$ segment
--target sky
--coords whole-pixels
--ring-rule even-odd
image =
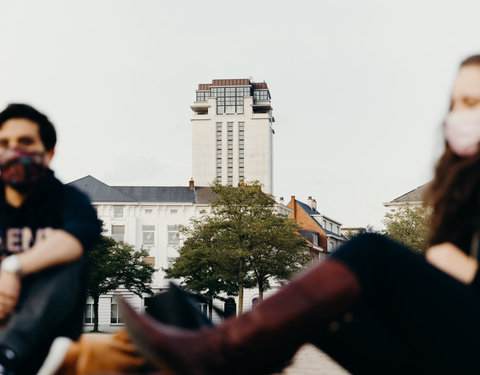
[[[346,227],[372,225],[380,230],[385,210],[383,204],[429,181],[435,162],[443,147],[441,124],[448,105],[450,89],[461,59],[480,52],[480,2],[476,0],[386,0],[242,1],[81,0],[0,1],[0,108],[12,102],[26,102],[46,113],[56,125],[59,139],[52,168],[64,183],[90,175],[110,185],[141,185],[186,186],[191,176],[191,108],[198,83],[210,83],[212,79],[252,77],[254,81],[266,81],[271,93],[274,118],[274,196],[306,200],[309,195],[315,198],[320,213],[339,221]]]

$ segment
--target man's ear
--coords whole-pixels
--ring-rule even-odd
[[[54,148],[45,152],[44,164],[47,168],[49,166],[53,157],[55,153],[55,149]]]

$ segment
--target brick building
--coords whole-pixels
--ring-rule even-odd
[[[292,210],[290,217],[295,219],[295,221],[301,228],[299,232],[305,239],[311,250],[313,258],[320,260],[324,259],[347,239],[342,233],[341,223],[317,211],[316,200],[311,197],[308,198],[308,204],[295,199],[293,195],[287,206]]]

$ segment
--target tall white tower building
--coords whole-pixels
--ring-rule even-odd
[[[209,84],[199,84],[196,93],[196,99],[191,108],[193,112],[192,121],[192,176],[197,186],[208,185],[215,179],[222,183],[236,186],[243,180],[250,181],[259,180],[264,186],[264,192],[272,193],[273,170],[272,165],[272,138],[274,133],[270,91],[265,82],[252,82],[248,79],[225,79],[223,80],[214,80]]]

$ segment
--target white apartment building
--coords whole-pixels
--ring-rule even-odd
[[[249,181],[259,180],[264,186],[264,191],[271,194],[273,190],[273,121],[270,93],[266,82],[253,82],[249,79],[225,79],[215,80],[208,84],[199,84],[196,93],[196,99],[191,107],[193,114],[191,119],[192,127],[192,177],[198,185],[207,186],[215,179],[225,185],[229,184],[235,186],[244,180]]]
[[[168,268],[173,259],[178,256],[179,236],[179,225],[188,225],[190,218],[201,215],[201,210],[209,210],[208,202],[213,198],[209,187],[195,187],[192,180],[189,186],[110,186],[91,176],[87,176],[69,184],[79,189],[88,195],[97,211],[98,217],[104,222],[105,235],[113,237],[116,241],[123,241],[132,245],[137,249],[144,248],[148,250],[150,256],[144,260],[151,263],[156,269],[152,284],[152,291],[157,292],[168,287],[169,280],[164,279],[165,274],[162,268]],[[145,300],[125,290],[117,290],[107,295],[101,296],[99,304],[99,329],[105,331],[115,330],[117,325],[122,325],[118,315],[116,296],[120,295],[128,300],[141,311],[144,307]],[[93,323],[91,311],[93,301],[88,300],[85,322],[86,326]]]
[[[130,244],[136,249],[144,248],[149,251],[149,257],[143,259],[155,266],[156,271],[153,278],[151,288],[156,293],[167,289],[171,280],[165,279],[165,273],[163,269],[168,268],[178,255],[178,249],[181,245],[181,239],[179,235],[179,225],[189,225],[191,218],[201,216],[203,211],[209,212],[210,207],[209,203],[214,197],[209,187],[195,186],[192,179],[188,186],[110,186],[91,176],[87,176],[68,184],[77,188],[87,194],[96,210],[98,216],[104,223],[105,235]],[[118,297],[121,296],[126,299],[139,310],[144,310],[147,294],[141,298],[124,289],[118,289],[100,297],[99,306],[99,330],[108,332],[117,330],[123,323],[118,313]],[[259,293],[255,289],[245,290],[244,308],[248,310],[252,307]],[[86,330],[93,325],[93,299],[88,299],[85,317]],[[282,204],[276,204],[276,210],[287,217],[292,210]],[[225,304],[221,301],[216,301],[216,306],[224,310]],[[269,290],[266,295],[274,292]]]

